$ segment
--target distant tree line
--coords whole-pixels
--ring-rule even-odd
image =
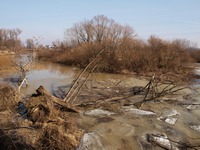
[[[41,37],[35,38],[36,37],[30,38],[29,38],[23,43],[19,37],[22,32],[22,30],[17,28],[15,29],[7,29],[1,28],[0,31],[0,50],[2,50],[15,51],[15,52],[23,49],[24,50],[32,50],[37,48],[41,49],[45,49],[46,47],[41,44]]]
[[[85,20],[81,22],[76,23],[70,28],[65,31],[65,40],[56,46],[57,51],[44,52],[40,52],[39,58],[45,59],[56,62],[64,63],[70,65],[75,65],[81,67],[85,67],[95,56],[101,49],[106,48],[106,51],[101,55],[102,61],[97,70],[112,73],[122,73],[127,71],[142,74],[140,73],[160,72],[160,74],[169,74],[171,73],[188,75],[186,74],[190,72],[189,64],[198,59],[194,57],[199,50],[192,46],[189,41],[180,39],[171,40],[171,41],[164,40],[156,36],[150,36],[147,41],[141,40],[137,35],[132,27],[127,25],[122,25],[107,17],[102,15],[98,15],[89,20]]]
[[[17,28],[18,29],[0,29],[0,49],[2,50],[4,49],[11,50],[15,51],[21,48],[22,44],[20,38],[19,40],[19,36],[22,32],[22,30],[21,30]]]
[[[57,41],[52,42],[52,46],[44,46],[40,44],[40,39],[32,38],[26,40],[26,44],[24,47],[19,37],[22,31],[19,29],[0,29],[0,49],[5,48],[13,50],[16,50],[23,47],[25,49],[38,49],[38,59],[47,60],[81,67],[85,67],[102,49],[107,49],[100,56],[102,60],[100,65],[99,65],[97,70],[112,73],[119,73],[132,72],[140,74],[153,72],[167,73],[183,74],[185,75],[190,72],[190,67],[187,66],[193,62],[200,62],[200,52],[199,48],[192,46],[190,42],[186,40],[180,39],[171,40],[171,41],[164,40],[156,36],[151,36],[146,40],[140,39],[135,32],[134,28],[128,25],[122,25],[102,15],[98,15],[89,20],[85,20],[74,24],[71,28],[67,29],[64,33],[65,37],[63,41],[55,40]]]

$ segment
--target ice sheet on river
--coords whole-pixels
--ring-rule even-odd
[[[107,115],[109,115],[107,116],[112,115],[116,113],[112,112],[98,108],[98,109],[91,110],[87,111],[84,113],[85,115],[94,116],[103,116]]]
[[[142,110],[134,108],[128,107],[123,107],[122,110],[124,113],[132,113],[138,115],[154,115],[157,113],[150,111]]]

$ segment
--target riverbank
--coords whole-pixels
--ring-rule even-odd
[[[174,72],[169,70],[167,71],[165,71],[157,69],[158,70],[136,72],[126,69],[120,69],[120,67],[119,66],[119,70],[115,72],[109,72],[101,70],[101,68],[99,71],[99,64],[93,72],[98,73],[105,73],[122,75],[133,76],[137,78],[141,78],[148,79],[152,78],[152,76],[156,76],[156,78],[160,78],[160,80],[165,81],[172,81],[176,83],[181,83],[181,82],[186,84],[191,82],[198,76],[194,75],[196,65],[193,65],[189,64],[188,67],[184,68],[186,69],[181,71],[184,71],[180,73],[179,70],[180,72],[179,68],[178,70]],[[71,66],[77,70],[81,70],[85,69],[81,67],[87,67],[85,66],[81,66],[76,64],[72,64],[66,63],[62,61],[51,59],[50,59],[49,55],[54,56],[56,57],[58,52],[60,54],[63,52],[59,51],[55,51],[49,52],[44,51],[43,53],[45,53],[45,56],[44,56],[39,53],[38,54],[40,55],[37,55],[39,60],[35,62],[35,67],[38,67],[37,63],[38,64],[47,64],[49,63],[50,65],[55,64],[54,66],[66,66],[66,68]],[[0,70],[2,70],[2,73],[0,74],[6,74],[10,72],[11,73],[15,71],[17,74],[17,69],[19,69],[19,66],[16,66],[15,57],[15,55],[3,55],[1,56],[0,57]],[[31,72],[32,71],[37,70],[37,68],[32,68]],[[90,68],[86,71],[90,72],[91,70],[91,68]],[[26,56],[27,54],[23,55]],[[59,59],[61,59],[60,56]],[[20,61],[18,60],[16,60],[16,61]],[[21,58],[16,58],[19,59]]]
[[[174,80],[175,82],[179,82],[183,81],[185,82],[189,81],[191,76],[193,73],[193,68],[190,67],[190,64],[194,62],[189,53],[186,49],[181,46],[183,43],[175,41],[171,43],[169,42],[163,43],[163,41],[152,36],[152,41],[149,45],[136,40],[134,44],[132,45],[134,49],[121,50],[109,48],[109,46],[88,43],[85,45],[79,45],[78,47],[74,47],[70,49],[64,50],[42,50],[37,52],[37,56],[38,60],[46,61],[51,62],[63,64],[69,66],[77,67],[83,69],[92,62],[94,66],[97,65],[96,69],[92,72],[112,73],[117,74],[127,74],[141,76],[146,76],[148,77],[154,75],[161,76],[166,79]],[[178,47],[174,48],[175,44]],[[159,46],[162,47],[160,50]],[[139,45],[134,45],[136,43]]]
[[[173,94],[171,93],[165,95],[154,100],[145,101],[138,110],[138,103],[144,100],[145,92],[144,90],[134,94],[133,85],[139,87],[143,87],[149,82],[148,80],[134,79],[130,80],[120,79],[116,80],[108,78],[106,80],[103,76],[103,81],[92,79],[91,78],[82,89],[82,91],[73,103],[73,104],[80,113],[76,114],[63,110],[59,113],[55,111],[50,118],[38,116],[35,121],[22,118],[17,112],[11,113],[6,109],[0,113],[7,114],[7,118],[1,118],[1,129],[9,127],[12,129],[6,130],[3,133],[10,137],[11,133],[15,132],[15,136],[21,137],[24,144],[29,145],[32,149],[37,148],[37,143],[42,141],[45,139],[41,139],[42,133],[57,135],[56,134],[57,115],[70,123],[73,121],[73,128],[76,124],[78,128],[73,129],[72,131],[80,131],[76,138],[80,143],[75,142],[76,147],[68,149],[74,149],[78,146],[78,150],[89,149],[103,149],[107,150],[114,149],[146,150],[161,149],[170,149],[171,146],[174,149],[198,149],[200,144],[199,139],[200,139],[199,122],[200,113],[198,108],[200,103],[199,95],[190,89],[185,89]],[[27,97],[29,104],[27,104],[22,101],[26,106],[28,108],[32,109],[40,104],[45,105],[44,101],[50,98],[44,94],[42,95],[34,94],[31,98]],[[62,94],[60,94],[60,90],[66,90],[67,86],[58,86],[54,92],[58,97],[62,98]],[[52,120],[55,128],[47,128],[42,125],[51,123]],[[15,129],[16,125],[21,127],[25,126],[28,128],[22,129],[24,128]],[[49,142],[54,143],[55,139],[48,138]],[[29,103],[36,104],[31,108]],[[71,132],[69,128],[64,133]],[[57,146],[63,146],[59,141]],[[61,135],[59,138],[65,139]],[[14,116],[15,122],[12,121]],[[17,141],[11,141],[14,143]]]

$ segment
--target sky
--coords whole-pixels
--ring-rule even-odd
[[[0,28],[4,28],[9,29],[18,28],[23,31],[20,37],[24,42],[28,38],[33,38],[33,36],[37,38],[41,37],[41,44],[47,44],[51,45],[52,42],[58,40],[63,40],[65,30],[71,28],[76,23],[87,19],[91,19],[97,15],[103,15],[115,20],[119,24],[132,26],[139,38],[146,40],[149,36],[154,35],[166,40],[181,39],[189,40],[193,44],[200,47],[200,0],[0,0]]]

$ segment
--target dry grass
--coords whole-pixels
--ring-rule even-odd
[[[4,69],[9,68],[13,65],[11,58],[11,56],[7,55],[3,55],[1,56],[0,57],[0,69]]]
[[[14,110],[17,103],[16,104],[15,97],[15,93],[14,89],[10,86],[1,84],[0,87],[0,111],[5,110],[13,111]]]
[[[77,127],[76,121],[76,117],[74,117],[73,113],[67,112],[66,110],[62,110],[56,105],[51,102],[51,97],[47,95],[35,95],[29,99],[25,107],[28,110],[26,114],[22,115],[25,117],[20,116],[16,111],[17,105],[16,103],[13,103],[13,96],[14,90],[7,86],[1,85],[0,96],[0,101],[2,105],[2,109],[0,112],[0,121],[1,119],[0,128],[0,149],[41,149],[46,150],[63,149],[70,150],[75,149],[78,147],[83,131]],[[9,111],[11,106],[14,108],[13,111]]]
[[[46,150],[47,149],[63,149],[70,150],[74,149],[79,146],[79,141],[82,135],[82,131],[77,128],[73,119],[69,117],[66,119],[70,119],[66,122],[63,122],[59,124],[49,123],[45,125],[42,129],[42,134],[40,139],[39,140],[39,145],[41,148]]]
[[[77,148],[78,146],[83,133],[82,130],[78,129],[76,125],[76,121],[77,120],[70,116],[64,119],[67,121],[63,121],[63,119],[57,120],[56,121],[54,117],[54,121],[42,123],[34,123],[34,124],[26,119],[25,120],[21,119],[16,120],[15,125],[11,123],[11,119],[14,117],[11,115],[8,116],[12,116],[11,117],[6,119],[6,122],[1,122],[0,127],[1,125],[0,134],[0,140],[1,142],[0,149],[4,149],[11,147],[14,149],[27,149],[56,150],[54,149],[62,150],[72,150]],[[2,131],[1,133],[1,129],[3,129]]]
[[[76,120],[73,116],[73,115],[68,112],[64,111],[60,111],[62,110],[56,107],[51,98],[54,98],[49,95],[43,94],[42,95],[38,94],[38,95],[31,97],[26,105],[26,107],[29,111],[28,110],[28,115],[34,126],[38,128],[39,138],[38,138],[36,143],[36,147],[46,150],[46,149],[50,150],[59,149],[64,149],[69,150],[74,149],[79,146],[80,139],[82,135],[82,130],[79,129],[76,124]]]

